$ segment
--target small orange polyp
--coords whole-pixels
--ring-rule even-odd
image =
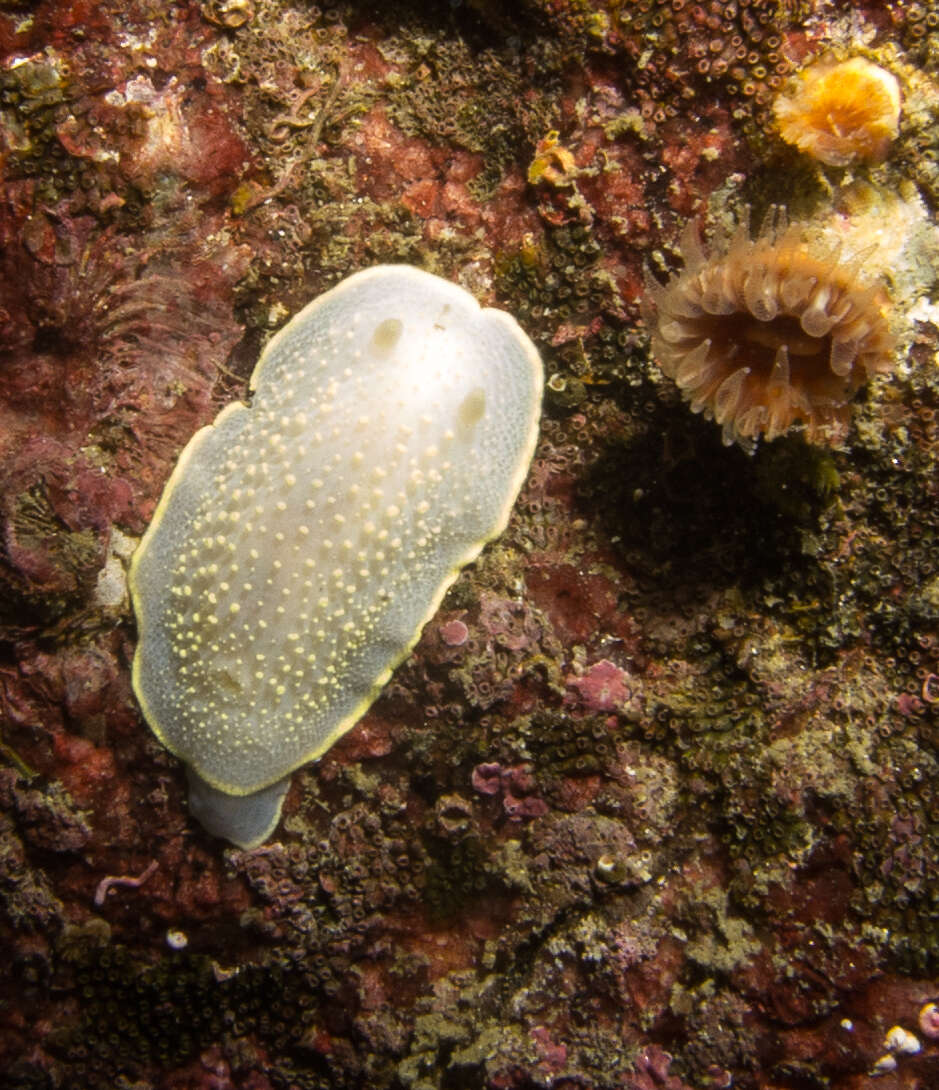
[[[774,111],[780,134],[784,140],[821,162],[834,166],[844,166],[857,162],[882,162],[898,132],[901,99],[899,83],[893,74],[860,56],[842,61],[831,59],[818,61],[797,76],[794,84],[776,99]]]

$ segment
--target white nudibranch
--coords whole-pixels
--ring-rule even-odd
[[[534,452],[541,406],[542,368],[535,346],[508,314],[481,307],[463,288],[409,266],[380,266],[353,275],[302,309],[267,345],[251,378],[252,402],[231,404],[191,439],[181,456],[130,567],[130,588],[140,630],[132,681],[146,719],[159,739],[189,766],[191,811],[209,831],[246,848],[261,844],[274,831],[292,770],[320,756],[362,716],[416,640],[461,569],[504,529]]]

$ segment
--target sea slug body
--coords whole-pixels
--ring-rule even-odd
[[[191,810],[210,831],[247,848],[263,842],[274,830],[292,770],[319,756],[356,723],[411,648],[457,574],[505,526],[534,450],[540,417],[542,370],[536,349],[511,317],[483,308],[462,288],[409,266],[380,266],[355,274],[307,306],[270,341],[251,378],[252,404],[232,403],[193,437],[180,458],[131,566],[130,585],[140,633],[133,671],[134,687],[147,720],[160,740],[189,766]]]

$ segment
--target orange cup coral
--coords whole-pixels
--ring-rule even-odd
[[[830,59],[817,62],[799,74],[790,89],[779,95],[773,107],[780,133],[783,139],[819,161],[835,166],[844,166],[856,161],[879,162],[884,158],[891,142],[897,137],[900,111],[900,90],[898,81],[892,73],[860,57],[842,61]]]
[[[644,315],[653,329],[652,351],[663,372],[675,381],[694,412],[702,412],[722,426],[725,443],[738,442],[749,449],[759,437],[775,439],[800,421],[810,442],[833,443],[845,434],[852,397],[869,376],[890,370],[894,344],[885,313],[888,299],[880,285],[859,279],[859,262],[843,262],[838,246],[816,251],[807,244],[808,225],[786,222],[783,213],[776,212],[756,239],[743,224],[725,246],[710,254],[703,249],[696,223],[688,224],[680,243],[686,266],[664,286],[648,275]]]

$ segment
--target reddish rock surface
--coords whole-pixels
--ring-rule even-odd
[[[551,1090],[926,1090],[939,1084],[939,764],[939,433],[935,294],[939,51],[932,9],[918,1],[835,6],[782,0],[389,4],[240,0],[11,2],[0,4],[0,932],[0,1081],[5,1088]],[[120,577],[185,442],[245,388],[262,343],[298,307],[351,272],[377,262],[414,262],[513,313],[542,349],[548,381],[541,441],[508,530],[452,588],[440,612],[362,723],[294,781],[275,837],[248,853],[211,839],[187,817],[184,772],[143,723],[129,681],[136,630]],[[884,206],[900,366],[861,394],[846,442],[821,450],[793,434],[750,453],[721,445],[719,428],[691,412],[653,363],[639,307],[646,270],[663,279],[675,266],[681,227],[696,215],[716,227],[776,204],[845,226]],[[884,164],[859,176],[803,160],[772,131],[772,97],[829,41],[893,70],[904,90],[900,134]],[[918,1052],[886,1041],[895,1025],[916,1038]]]

